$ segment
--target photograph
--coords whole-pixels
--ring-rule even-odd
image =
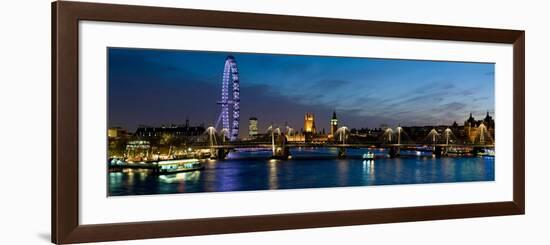
[[[319,188],[366,187],[370,186],[495,181],[495,63],[431,60],[392,59],[372,57],[345,57],[306,55],[107,47],[107,130],[105,139],[108,146],[106,161],[108,196],[250,191]]]

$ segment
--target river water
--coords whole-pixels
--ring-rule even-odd
[[[363,149],[347,149],[348,159],[336,159],[337,149],[333,148],[303,148],[290,150],[294,159],[288,160],[269,160],[270,151],[245,150],[238,152],[232,152],[228,155],[227,160],[209,160],[204,162],[205,170],[167,175],[156,175],[146,170],[135,170],[108,173],[108,191],[111,196],[181,193],[214,192],[308,188],[316,188],[383,185],[485,181],[494,181],[494,157],[432,157],[430,152],[402,151],[403,157],[395,158],[386,158],[387,151],[383,150],[373,150],[378,158],[374,161],[363,161],[360,156],[369,150]]]

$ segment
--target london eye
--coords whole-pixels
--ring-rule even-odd
[[[224,137],[228,137],[232,142],[238,138],[239,130],[240,106],[240,94],[239,79],[237,65],[235,58],[232,56],[227,56],[225,62],[222,81],[221,100],[216,103],[221,105],[221,111],[216,124],[216,128],[218,127],[220,120],[222,123],[222,132],[229,132],[229,136],[225,135]],[[232,83],[232,92],[229,91],[229,84]],[[231,106],[232,112],[230,116],[230,108]]]

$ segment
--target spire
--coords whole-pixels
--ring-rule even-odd
[[[333,114],[332,119],[337,119],[335,111],[333,111]]]
[[[493,118],[489,115],[489,111],[487,111],[487,114],[484,120],[487,121],[493,120],[491,119]]]
[[[473,117],[472,112],[470,112],[470,117],[466,120],[465,125],[466,126],[472,127],[472,126],[476,123],[474,118]]]

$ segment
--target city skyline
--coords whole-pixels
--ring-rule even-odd
[[[377,128],[382,124],[416,126],[450,124],[454,121],[461,124],[471,112],[477,118],[481,118],[488,110],[494,117],[494,64],[480,63],[377,59],[240,53],[109,48],[109,85],[109,127],[120,126],[133,131],[140,125],[158,126],[183,123],[189,118],[194,126],[203,123],[207,126],[215,124],[221,108],[216,103],[220,98],[224,58],[229,55],[235,56],[239,69],[241,100],[241,127],[240,136],[246,136],[248,127],[248,117],[258,117],[258,131],[263,131],[272,123],[282,126],[287,124],[299,131],[303,126],[304,113],[314,113],[318,130],[328,129],[333,110],[337,112],[340,124],[353,128]]]

